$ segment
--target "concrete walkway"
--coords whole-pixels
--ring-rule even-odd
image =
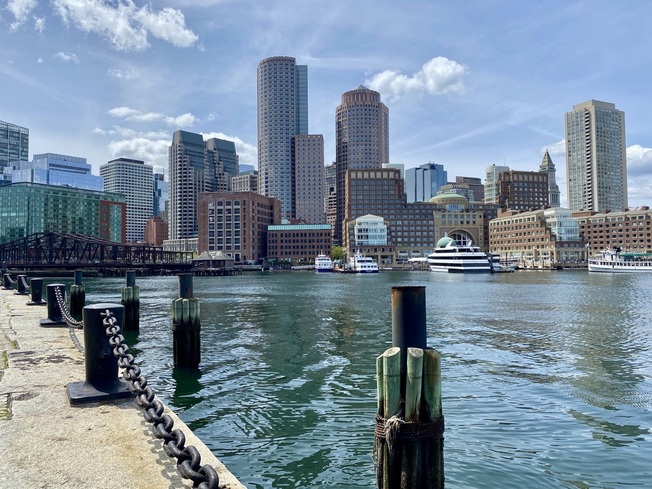
[[[176,459],[168,457],[163,449],[163,443],[152,434],[151,425],[145,421],[133,398],[71,407],[66,396],[66,384],[85,380],[84,356],[75,345],[67,327],[40,327],[39,319],[47,317],[46,306],[26,306],[29,296],[15,295],[13,291],[0,289],[0,438],[2,445],[0,460],[0,488],[120,487],[141,489],[179,488],[192,487],[192,481],[181,478],[176,468]],[[218,472],[221,488],[245,488],[174,413],[166,408],[166,412],[174,419],[174,427],[182,430],[186,436],[186,445],[194,445],[201,455],[201,463],[212,465]],[[83,344],[83,332],[77,331],[78,338]]]

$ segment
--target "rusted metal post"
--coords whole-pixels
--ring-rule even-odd
[[[125,308],[125,326],[124,331],[130,331],[139,332],[139,287],[135,285],[135,270],[128,270],[126,273],[126,285],[122,290],[122,296],[121,303]]]
[[[74,275],[74,283],[71,287],[70,296],[70,313],[73,318],[78,321],[82,321],[83,309],[85,305],[85,289],[82,280],[83,270],[75,270]]]
[[[62,312],[56,297],[56,289],[58,288],[64,303],[66,299],[66,288],[65,284],[48,284],[46,288],[47,310],[48,317],[40,320],[40,326],[65,326],[66,322],[63,318]]]
[[[68,398],[71,405],[128,397],[132,395],[128,383],[118,378],[118,361],[114,355],[106,334],[107,326],[103,323],[108,310],[115,317],[117,326],[122,328],[124,321],[124,308],[121,304],[100,303],[83,307],[85,372],[85,381],[69,383],[66,387]]]
[[[174,367],[188,367],[195,368],[199,366],[200,360],[200,304],[198,299],[193,297],[193,275],[189,274],[179,274],[179,298],[173,301],[172,307],[173,325],[173,345]]]
[[[28,290],[28,286],[26,280],[26,274],[22,274],[17,276],[16,285],[16,290],[15,294],[20,295],[26,295],[29,293]]]
[[[30,281],[30,288],[31,300],[27,302],[27,305],[44,305],[47,303],[42,299],[43,287],[43,278],[32,278]]]

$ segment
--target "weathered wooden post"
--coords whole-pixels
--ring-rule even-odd
[[[82,280],[83,270],[75,270],[74,275],[74,283],[71,287],[70,296],[70,313],[73,318],[78,321],[82,321],[83,311],[85,304],[85,289]]]
[[[57,300],[57,289],[58,289],[64,303],[66,299],[66,288],[65,284],[48,284],[46,288],[47,308],[48,317],[39,321],[41,326],[65,326],[66,324],[59,304]]]
[[[172,307],[173,325],[173,345],[174,367],[188,367],[195,368],[199,366],[200,360],[200,304],[198,299],[193,297],[193,276],[189,273],[178,275],[179,281],[179,298],[173,301]]]
[[[71,405],[113,399],[117,399],[131,396],[128,383],[118,378],[118,363],[106,333],[107,326],[103,323],[108,310],[115,317],[117,326],[122,328],[124,321],[124,308],[121,304],[100,303],[83,307],[85,374],[85,381],[69,383],[66,387],[68,398]]]
[[[125,309],[125,331],[139,332],[139,287],[135,283],[135,278],[136,274],[135,270],[128,270],[126,273],[126,285],[122,290],[122,297],[121,302]]]
[[[32,278],[30,281],[30,301],[27,302],[27,305],[44,305],[47,303],[42,299],[43,287],[43,278]]]
[[[441,405],[441,391],[440,356],[436,351],[427,349],[425,311],[425,287],[392,287],[392,338],[393,346],[377,359],[378,410],[375,443],[377,487],[383,489],[439,489],[444,487],[443,456],[443,419]]]

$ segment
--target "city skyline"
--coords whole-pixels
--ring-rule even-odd
[[[626,116],[629,206],[652,205],[652,132],[646,86],[650,68],[647,54],[652,40],[644,34],[652,5],[637,4],[626,9],[610,2],[548,2],[541,4],[466,2],[462,5],[417,0],[406,6],[387,2],[332,2],[321,5],[290,1],[264,8],[255,2],[176,1],[171,8],[154,7],[144,2],[91,2],[83,9],[71,1],[35,2],[8,0],[0,11],[0,82],[6,95],[0,119],[30,129],[30,156],[41,153],[75,154],[87,158],[97,175],[102,164],[119,157],[139,159],[167,173],[167,152],[173,132],[180,129],[234,141],[242,164],[256,164],[256,65],[269,56],[291,56],[310,71],[310,133],[324,135],[325,164],[335,161],[335,111],[342,93],[363,85],[378,91],[391,112],[390,161],[411,168],[430,162],[443,165],[450,176],[484,176],[487,165],[505,165],[514,170],[536,171],[547,148],[554,162],[563,205],[566,199],[564,139],[564,115],[575,105],[593,99],[615,104]]]

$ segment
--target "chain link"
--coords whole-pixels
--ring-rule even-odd
[[[7,277],[8,282],[12,285],[14,285],[16,282],[17,281],[12,279],[10,273],[9,275],[8,273],[4,275]]]
[[[185,478],[193,481],[193,486],[202,489],[219,489],[219,480],[216,470],[210,465],[201,465],[201,457],[197,449],[193,446],[185,446],[185,435],[180,429],[174,429],[174,421],[170,416],[164,413],[164,405],[155,395],[154,391],[147,385],[147,380],[142,374],[140,368],[134,364],[134,357],[128,353],[129,348],[124,342],[124,338],[120,333],[120,328],[115,317],[109,309],[102,314],[107,337],[119,367],[124,369],[123,378],[131,383],[130,389],[136,394],[136,402],[143,411],[143,415],[146,421],[153,424],[153,431],[155,436],[163,441],[166,454],[177,459],[177,471]]]
[[[29,285],[28,284],[26,279],[24,275],[22,275],[18,278],[21,282],[26,291],[30,292],[31,290],[31,286]]]
[[[83,329],[83,321],[78,321],[72,317],[69,311],[66,303],[61,293],[60,287],[55,287],[55,296],[60,310],[63,318],[70,328]]]

